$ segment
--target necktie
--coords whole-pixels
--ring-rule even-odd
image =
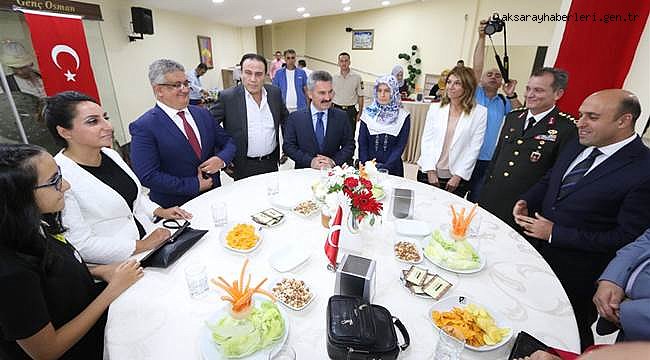
[[[559,193],[557,198],[560,199],[567,195],[579,181],[583,178],[586,173],[591,167],[595,161],[596,157],[602,154],[602,152],[596,148],[594,148],[588,157],[577,164],[564,178],[560,187]]]
[[[526,127],[524,129],[524,133],[525,133],[531,128],[532,128],[535,122],[535,118],[531,116],[527,121]]]
[[[316,113],[317,117],[315,132],[316,140],[317,140],[320,151],[323,149],[325,133],[323,119],[324,112],[318,112]]]
[[[183,124],[184,129],[189,142],[195,153],[200,160],[201,156],[201,147],[194,131],[186,119],[184,111],[179,111],[177,114],[181,117]]]

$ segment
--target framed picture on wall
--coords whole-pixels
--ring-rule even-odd
[[[211,38],[207,36],[197,36],[198,45],[200,58],[200,62],[207,64],[208,69],[212,69],[214,67],[213,60],[212,51]]]
[[[372,50],[374,42],[374,30],[353,30],[352,35],[352,50]]]

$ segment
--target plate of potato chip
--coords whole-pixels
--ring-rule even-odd
[[[464,339],[466,348],[476,351],[491,351],[507,343],[513,334],[513,330],[507,326],[504,316],[465,296],[451,296],[441,300],[433,305],[429,313],[429,318],[435,327],[444,331],[450,335],[459,339]]]
[[[236,223],[226,224],[220,234],[220,239],[224,247],[232,251],[242,253],[249,253],[258,248],[262,240],[261,228],[257,228],[260,226],[249,222],[240,222]]]

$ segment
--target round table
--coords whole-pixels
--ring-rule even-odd
[[[210,230],[201,240],[173,265],[166,269],[146,268],[144,277],[128,290],[111,305],[105,335],[105,353],[109,359],[200,359],[199,337],[207,318],[224,304],[220,299],[223,291],[212,288],[200,299],[190,298],[183,271],[189,264],[202,263],[206,265],[209,279],[220,275],[231,281],[237,278],[245,255],[232,252],[224,248],[218,238],[222,228],[212,225],[210,206],[215,202],[222,201],[228,203],[228,222],[249,220],[251,214],[271,207],[266,194],[266,184],[271,176],[279,176],[281,193],[304,199],[312,198],[310,185],[319,179],[319,171],[302,169],[257,176],[232,183],[206,193],[182,206],[193,214],[192,227]],[[448,296],[465,295],[505,316],[515,335],[521,330],[529,332],[548,345],[577,352],[579,348],[579,338],[572,309],[563,288],[550,268],[537,252],[517,233],[491,214],[482,211],[482,224],[480,230],[480,253],[488,260],[485,268],[477,274],[458,275],[441,270],[425,259],[420,265],[455,283]],[[296,349],[297,359],[326,359],[326,314],[327,300],[334,292],[335,274],[326,270],[327,263],[323,248],[327,232],[321,225],[320,216],[304,218],[285,210],[286,221],[275,228],[265,229],[261,245],[248,256],[250,260],[249,269],[255,283],[267,276],[270,280],[289,275],[306,281],[316,296],[308,307],[299,312],[286,309],[290,324],[288,343]],[[400,359],[422,360],[431,358],[437,341],[437,336],[427,314],[434,301],[413,296],[399,282],[400,271],[410,266],[394,260],[392,246],[395,239],[394,222],[386,219],[363,238],[367,247],[362,255],[377,260],[375,303],[386,307],[405,324],[411,336],[411,346],[400,355]],[[385,185],[388,195],[393,187],[413,189],[415,194],[415,219],[426,221],[434,228],[449,223],[449,205],[470,207],[470,203],[447,192],[413,181],[391,176]],[[311,254],[310,260],[288,273],[279,273],[270,266],[270,257],[279,247],[298,243],[306,246]],[[491,352],[475,352],[465,349],[461,355],[462,359],[506,359],[514,339],[509,343]]]

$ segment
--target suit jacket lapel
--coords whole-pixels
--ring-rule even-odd
[[[184,133],[183,133],[169,116],[161,108],[156,105],[155,110],[159,112],[158,117],[165,120],[161,122],[161,126],[165,128],[169,131],[171,135],[179,139],[180,143],[184,144],[183,148],[184,147],[188,153],[195,157],[197,156],[193,149]]]
[[[576,191],[585,186],[608,174],[616,171],[633,161],[635,157],[639,155],[639,145],[644,146],[638,136],[637,138],[630,143],[626,145],[604,161],[586,175],[579,181],[575,184],[573,191]]]
[[[557,114],[558,110],[557,106],[543,118],[532,127],[529,131],[522,135],[522,138],[526,139],[531,138],[540,134],[540,132],[545,132],[550,129],[554,129],[557,121]],[[528,119],[525,116],[522,123],[521,121],[519,130],[522,131]]]
[[[238,106],[240,113],[241,111],[240,117],[242,120],[241,122],[243,147],[242,151],[245,157],[247,155],[248,141],[248,124],[247,111],[246,96],[246,92],[244,86],[240,85],[238,90],[239,94],[238,99],[239,104]]]

